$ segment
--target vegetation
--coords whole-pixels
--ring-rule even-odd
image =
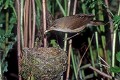
[[[113,76],[116,79],[120,79],[119,72],[120,74],[120,48],[119,50],[120,42],[120,33],[119,29],[120,21],[120,1],[118,0],[47,0],[44,2],[45,0],[0,0],[0,79],[2,79],[4,75],[4,73],[8,71],[8,62],[5,58],[9,58],[9,55],[14,54],[18,54],[18,65],[17,62],[18,68],[18,72],[20,69],[20,58],[22,54],[22,48],[27,47],[31,48],[36,47],[42,47],[47,45],[49,47],[51,46],[56,47],[60,46],[65,49],[68,53],[68,68],[66,72],[64,73],[65,75],[65,79],[69,78],[70,80],[89,79],[106,79],[110,80]],[[95,16],[94,20],[99,20],[104,21],[105,25],[103,25],[96,27],[91,27],[86,29],[72,39],[72,43],[67,43],[64,39],[62,33],[58,32],[56,32],[57,34],[52,33],[52,32],[47,35],[48,39],[45,38],[43,30],[46,30],[45,26],[47,25],[47,29],[51,25],[54,19],[62,17],[77,14],[81,14],[79,13],[88,14],[94,14]],[[13,50],[13,45],[17,45],[17,52],[15,53],[9,52]],[[47,16],[46,22],[44,16]],[[43,13],[46,12],[46,15]],[[30,76],[27,77],[30,78]],[[46,4],[46,9],[45,7]],[[56,37],[53,36],[58,36]],[[62,44],[65,43],[64,45]]]
[[[12,49],[13,46],[16,41],[16,33],[15,35],[12,31],[16,23],[17,17],[14,6],[14,4],[13,0],[9,1],[10,0],[3,1],[5,0],[1,0],[0,3],[0,79],[2,80],[2,76],[4,72],[7,72],[8,63],[5,58],[8,56],[8,52]]]

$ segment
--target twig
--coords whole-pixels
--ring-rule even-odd
[[[99,63],[98,63],[101,67],[104,66],[102,67],[111,68],[109,66]]]
[[[70,38],[69,42],[69,46],[68,57],[68,65],[67,69],[66,80],[69,80],[69,76],[70,68],[70,57],[72,44],[72,40]]]
[[[113,24],[112,19],[109,13],[108,9],[107,9],[108,18],[110,23],[110,33],[113,33]],[[106,0],[105,1],[105,3],[107,7],[108,8],[109,8],[109,3],[108,2],[110,1]],[[113,34],[110,34],[111,40],[111,47],[112,45],[112,41],[113,43],[112,39],[113,41]],[[110,48],[112,49],[112,47]]]
[[[21,58],[20,57],[21,53],[20,40],[20,4],[19,0],[17,0],[17,49],[18,55],[17,53],[18,59],[18,70],[19,80],[21,80],[21,76],[19,75],[21,67],[20,64]]]
[[[29,6],[29,0],[25,0],[24,15],[24,47],[27,47],[28,41],[28,12],[29,8],[28,10]]]
[[[75,0],[74,3],[73,14],[74,16],[76,13],[76,12],[77,0]]]
[[[88,46],[86,50],[80,60],[78,67],[80,67],[83,59],[89,48],[92,42],[94,34],[93,35],[91,41],[91,42]],[[78,71],[79,71],[79,70],[78,69]]]
[[[65,33],[64,42],[64,51],[66,51],[67,47],[67,39],[68,35],[69,34]]]
[[[67,16],[69,16],[70,12],[70,10],[71,0],[68,0],[68,9]]]
[[[23,6],[24,2],[25,1],[21,0],[20,4],[21,4],[20,8],[21,6],[20,10],[21,14],[20,15],[20,31],[21,39],[22,49],[24,47],[24,43],[23,32]]]
[[[107,73],[102,72],[99,70],[91,66],[89,66],[89,68],[95,71],[101,75],[110,79],[112,79],[112,76],[105,74]]]
[[[102,62],[103,61],[109,68],[111,66],[99,56],[98,56]]]
[[[32,38],[32,49],[34,47],[34,43],[35,35],[35,27],[36,15],[35,8],[35,4],[34,0],[32,0],[32,4],[33,12],[33,27],[32,31],[33,29]]]
[[[42,0],[43,13],[43,29],[44,33],[46,29],[47,24],[46,26],[46,0]],[[44,36],[44,47],[47,47],[47,38],[48,37]]]
[[[32,48],[32,33],[31,20],[32,15],[31,17],[31,11],[32,7],[31,9],[32,4],[31,6],[31,0],[29,2],[29,48]]]

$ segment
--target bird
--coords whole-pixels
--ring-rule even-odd
[[[45,32],[45,34],[51,31],[58,31],[68,33],[76,33],[80,32],[86,28],[86,27],[91,26],[103,25],[104,24],[103,21],[97,21],[92,19],[96,16],[92,14],[74,14],[76,15],[68,16],[56,19],[53,23],[50,28],[48,28]]]

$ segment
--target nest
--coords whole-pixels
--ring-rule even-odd
[[[45,48],[42,47],[38,48],[25,48],[23,51],[23,55],[21,63],[21,72],[20,72],[23,78],[27,80],[29,78],[27,77],[33,76],[35,80],[59,80],[60,78],[60,77],[66,69],[67,65],[67,56],[66,51],[65,53],[62,49],[54,48],[50,47],[52,48]]]

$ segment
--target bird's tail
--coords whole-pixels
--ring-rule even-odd
[[[100,25],[104,25],[106,24],[102,21],[94,20],[90,22],[91,25],[96,26]]]

